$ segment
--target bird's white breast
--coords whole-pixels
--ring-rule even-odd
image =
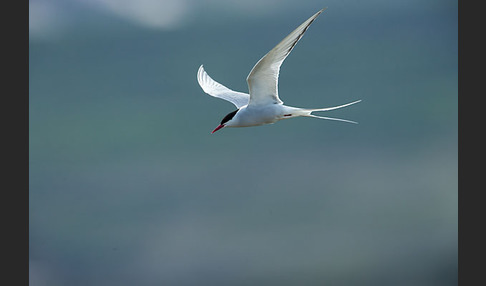
[[[269,105],[262,105],[254,106],[250,105],[242,107],[235,116],[236,125],[232,127],[244,127],[255,126],[274,123],[282,118],[286,111],[287,111],[288,107],[281,104],[271,104]]]

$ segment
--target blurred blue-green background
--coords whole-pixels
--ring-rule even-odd
[[[457,1],[379,0],[362,1],[188,0],[29,0],[30,179],[29,250],[30,285],[457,285],[458,200],[457,196],[458,82]],[[255,63],[287,34],[322,7],[329,7],[313,24],[282,66],[279,87],[281,98],[289,105],[314,108],[338,105],[362,98],[362,103],[324,114],[359,121],[358,125],[302,117],[262,127],[226,129],[210,134],[224,115],[235,109],[233,104],[205,95],[196,82],[196,71],[202,63],[214,79],[235,90],[247,92],[246,77]]]

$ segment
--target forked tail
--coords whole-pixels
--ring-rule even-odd
[[[351,123],[358,124],[357,122],[343,119],[330,117],[317,116],[312,114],[313,112],[324,111],[328,111],[338,109],[354,104],[358,103],[362,100],[358,100],[353,102],[338,106],[325,108],[317,109],[302,109],[307,113],[301,116],[303,116],[317,118],[322,119],[339,121]]]

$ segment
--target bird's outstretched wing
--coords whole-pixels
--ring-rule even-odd
[[[249,94],[234,91],[215,81],[207,74],[202,65],[201,65],[198,71],[197,75],[197,79],[199,84],[204,91],[206,93],[214,97],[220,98],[230,102],[234,104],[238,109],[243,106],[248,104],[250,98]]]
[[[278,79],[280,67],[283,62],[306,31],[319,14],[327,8],[324,8],[316,13],[303,23],[286,37],[262,58],[256,64],[248,75],[247,79],[250,95],[250,101],[249,105],[272,104],[272,103],[279,104],[283,103],[278,96]]]

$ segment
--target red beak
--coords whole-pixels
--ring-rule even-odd
[[[211,133],[212,134],[218,130],[224,127],[226,125],[221,124],[215,128]]]

